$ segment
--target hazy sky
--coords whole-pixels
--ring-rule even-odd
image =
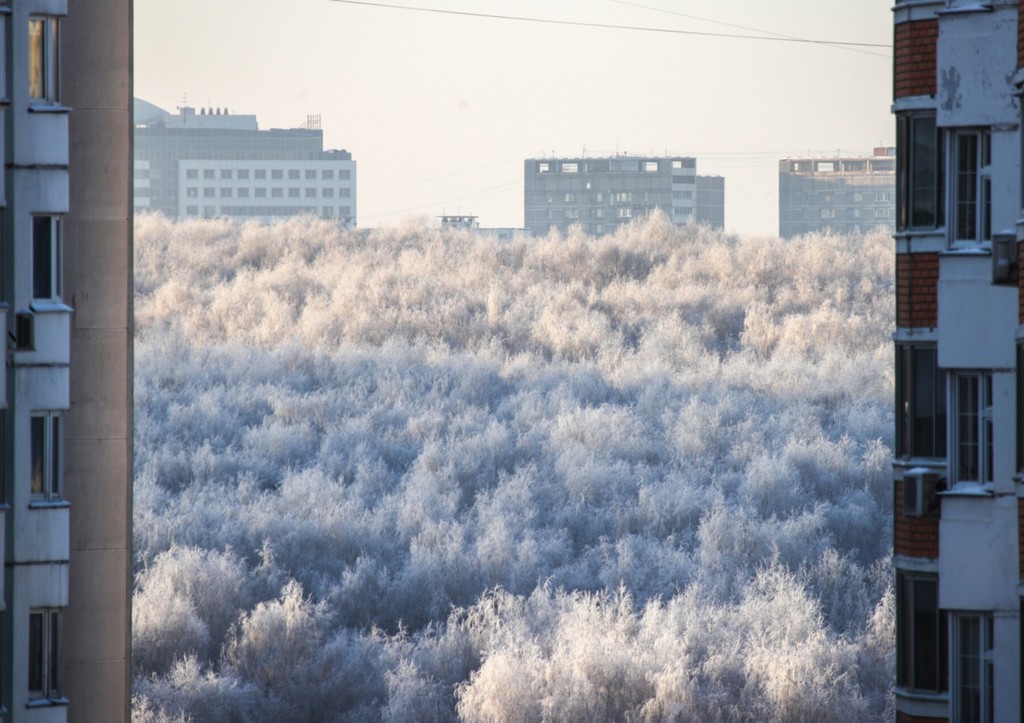
[[[310,114],[321,113],[326,147],[349,149],[358,163],[358,225],[392,225],[411,215],[438,216],[444,212],[478,215],[482,226],[523,226],[523,159],[545,155],[673,154],[697,156],[698,173],[726,178],[726,228],[739,233],[777,234],[777,161],[792,154],[869,153],[874,146],[894,144],[894,123],[891,117],[891,0],[636,0],[390,0],[393,5],[573,22],[743,35],[781,34],[805,39],[881,44],[887,47],[850,49],[827,45],[563,25],[355,5],[329,0],[135,0],[135,94],[173,112],[187,95],[189,105],[227,107],[233,112],[256,114],[261,128],[296,127]]]

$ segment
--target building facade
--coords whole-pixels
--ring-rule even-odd
[[[131,0],[20,0],[0,3],[0,98],[0,139],[6,164],[0,187],[0,314],[6,323],[7,348],[0,395],[0,537],[5,569],[0,589],[0,721],[127,721],[130,717],[130,658],[132,415],[131,81]]]
[[[157,211],[173,219],[227,217],[265,222],[302,214],[337,220],[350,228],[356,226],[356,164],[348,150],[323,150],[323,134],[314,121],[303,128],[259,130],[255,115],[230,114],[227,109],[200,109],[184,106],[174,115],[148,104],[136,102],[140,110],[134,132],[134,206],[137,211]]]
[[[587,233],[597,236],[613,232],[621,226],[660,209],[675,223],[703,223],[716,228],[724,228],[724,178],[715,176],[696,176],[696,159],[689,157],[637,157],[617,156],[609,158],[571,158],[527,159],[524,164],[525,228],[534,236],[544,236],[553,228],[564,234],[574,225],[580,225]]]
[[[1018,272],[1024,228],[1021,164],[1024,75],[1024,1],[900,0],[894,6],[894,111],[897,123],[895,248],[896,254],[896,441],[894,465],[894,553],[897,619],[896,719],[902,723],[1014,721],[1022,720],[1022,615],[1024,596],[1024,276]]]
[[[872,156],[848,156],[789,158],[779,161],[779,236],[789,238],[811,232],[863,233],[880,227],[890,232],[894,231],[896,164],[894,148],[875,148]]]

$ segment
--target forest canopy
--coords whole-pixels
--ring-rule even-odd
[[[199,220],[175,223],[156,215],[136,219],[134,721],[197,721],[874,720],[892,716],[891,470],[893,252],[887,235],[740,238],[656,216],[599,239],[581,233],[504,241],[471,231],[432,229],[420,221],[389,229],[349,230],[311,218],[266,225]]]

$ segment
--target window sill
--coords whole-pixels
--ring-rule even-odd
[[[986,498],[993,497],[994,494],[991,483],[984,484],[964,482],[960,482],[954,484],[950,489],[935,493],[939,496],[948,497],[969,497]]]
[[[58,114],[66,114],[70,113],[72,109],[66,106],[59,104],[49,104],[42,102],[38,102],[34,103],[30,103],[28,109],[29,113]]]
[[[939,255],[944,256],[991,256],[991,244],[989,241],[981,242],[968,242],[960,241],[953,244],[945,251]]]
[[[70,508],[70,502],[64,499],[48,500],[40,500],[32,500],[28,505],[29,509],[57,509]]]
[[[34,698],[29,700],[26,704],[27,709],[50,707],[65,707],[69,705],[68,699],[64,697],[58,697],[54,698]]]
[[[60,301],[46,300],[33,300],[30,304],[30,310],[35,313],[68,313],[73,312],[73,308]]]
[[[976,4],[968,6],[948,8],[943,10],[937,10],[935,15],[950,15],[987,12],[993,12],[993,6],[988,4]]]

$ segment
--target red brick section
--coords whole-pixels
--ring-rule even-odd
[[[1024,582],[1024,499],[1018,498],[1018,535],[1019,557],[1019,570],[1020,580]]]
[[[938,543],[939,524],[938,519],[930,518],[903,517],[903,481],[894,481],[894,554],[911,557],[930,558],[937,558],[939,554]]]
[[[895,26],[894,39],[894,98],[900,98],[919,95],[935,95],[937,82],[936,63],[936,52],[938,29],[937,19],[904,22]]]
[[[1018,27],[1017,50],[1017,64],[1018,68],[1024,67],[1024,0],[1018,0]]]
[[[931,328],[937,326],[937,286],[939,274],[939,257],[937,253],[916,253],[914,254],[897,254],[896,263],[896,322],[898,327],[905,328],[926,327]]]
[[[1019,312],[1019,323],[1024,325],[1024,265],[1021,264],[1024,262],[1024,243],[1018,242],[1017,247],[1018,258],[1017,277],[1019,301],[1018,300]],[[1024,4],[1024,0],[1020,1]]]
[[[944,718],[927,717],[915,716],[901,712],[897,712],[896,719],[896,723],[947,723],[948,719]]]

